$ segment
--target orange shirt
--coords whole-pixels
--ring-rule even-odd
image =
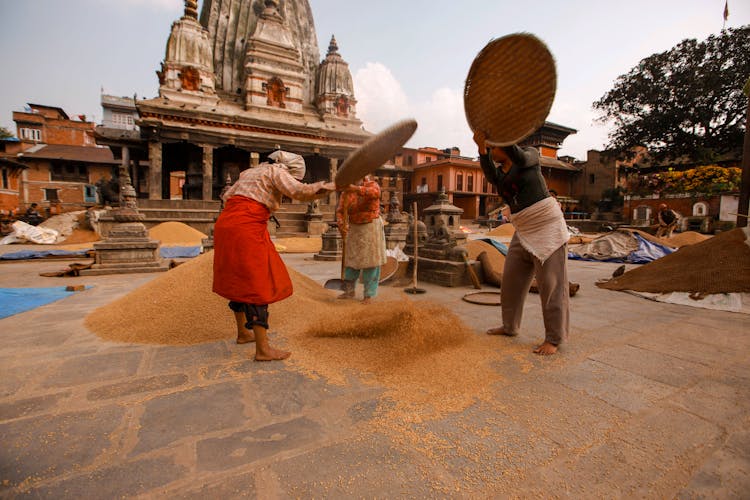
[[[368,223],[380,216],[380,202],[381,192],[379,184],[374,181],[366,181],[355,191],[347,191],[342,193],[336,212],[336,218],[340,228],[344,223],[344,213],[347,213],[349,223],[356,224]]]

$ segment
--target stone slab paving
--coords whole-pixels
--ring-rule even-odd
[[[433,420],[414,419],[392,423],[396,433],[374,425],[391,402],[384,399],[382,389],[353,380],[342,386],[304,376],[283,363],[262,364],[251,361],[252,348],[223,341],[188,347],[109,343],[85,329],[84,316],[156,277],[148,274],[53,278],[38,275],[67,267],[64,261],[0,262],[0,287],[36,287],[84,284],[94,287],[64,299],[0,321],[0,498],[345,498],[355,497],[464,498],[489,497],[634,498],[747,498],[750,485],[750,316],[652,302],[627,294],[597,289],[593,282],[610,274],[619,265],[570,261],[570,278],[583,286],[572,302],[572,337],[559,356],[544,359],[529,352],[540,338],[541,316],[538,296],[530,295],[524,310],[523,332],[517,338],[496,338],[498,345],[522,346],[524,354],[509,356],[491,366],[500,376],[491,398]],[[460,299],[472,288],[444,288],[419,282],[428,292],[408,299],[434,301],[451,309],[479,335],[499,323],[499,308],[470,304]],[[320,283],[339,274],[339,262],[315,262],[309,254],[284,255],[286,263]]]

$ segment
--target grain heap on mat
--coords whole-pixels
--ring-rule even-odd
[[[311,376],[322,376],[334,383],[345,383],[352,374],[359,374],[366,381],[385,387],[387,395],[402,408],[418,404],[422,415],[463,408],[486,395],[499,376],[489,368],[489,363],[500,356],[497,342],[471,331],[453,314],[442,306],[408,299],[398,294],[395,301],[381,299],[367,306],[355,301],[336,300],[336,294],[290,268],[295,291],[291,297],[269,306],[271,332],[278,345],[292,350],[291,365]],[[86,318],[86,326],[103,338],[115,341],[166,344],[191,344],[233,338],[237,331],[227,301],[211,292],[213,252],[208,252],[165,273],[116,301],[93,312]],[[526,349],[522,346],[506,344],[504,352]]]
[[[64,239],[61,244],[66,245],[78,244],[83,243],[91,243],[96,242],[101,240],[98,234],[94,231],[77,228],[73,229],[71,234]],[[88,246],[93,247],[93,244]]]
[[[316,253],[320,251],[322,247],[322,238],[318,237],[288,237],[286,238],[276,238],[274,241],[276,245],[284,248],[278,251],[282,253]]]
[[[657,293],[682,292],[693,292],[705,294],[745,292],[750,292],[750,246],[747,238],[749,230],[739,228],[718,235],[699,243],[685,246],[674,252],[650,263],[631,270],[618,277],[597,285],[603,288],[614,290],[627,290]]]
[[[173,221],[169,221],[157,225],[149,229],[149,237],[160,242],[162,246],[198,246],[202,244],[202,240],[208,236],[184,223]]]
[[[515,228],[512,223],[507,223],[501,225],[485,234],[489,236],[504,237],[512,237],[515,232]]]
[[[675,248],[680,248],[689,245],[696,244],[711,238],[711,236],[691,231],[677,233],[669,238],[661,238],[665,245]]]

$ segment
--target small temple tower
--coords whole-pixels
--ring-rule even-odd
[[[356,118],[356,100],[354,94],[353,80],[348,65],[338,52],[338,47],[335,37],[332,36],[326,57],[321,63],[318,70],[318,76],[316,88],[316,98],[315,102],[321,115],[352,119]]]
[[[289,26],[279,11],[279,0],[265,0],[265,7],[259,18],[255,31],[248,41],[245,59],[245,109],[250,110],[256,107],[273,107],[301,113],[304,103],[304,91],[306,75],[300,52],[295,45]]]
[[[167,43],[165,58],[161,65],[161,70],[156,72],[159,79],[159,95],[164,98],[181,102],[187,102],[195,104],[214,104],[219,102],[215,92],[215,77],[213,67],[213,56],[208,31],[201,26],[197,19],[197,0],[186,0],[184,14],[180,19],[174,22]]]

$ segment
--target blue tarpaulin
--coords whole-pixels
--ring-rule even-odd
[[[578,260],[600,262],[622,263],[643,264],[651,262],[674,252],[674,248],[666,246],[647,240],[636,233],[631,233],[638,243],[638,248],[628,254],[626,258],[617,257],[606,259],[599,258],[597,259],[584,257],[568,251],[568,258],[572,260]]]
[[[201,251],[201,246],[174,246],[172,247],[160,247],[160,256],[163,258],[174,258],[187,257],[187,258],[199,256]]]
[[[84,249],[72,251],[71,250],[51,249],[49,250],[25,250],[7,253],[0,256],[0,259],[13,260],[21,260],[43,258],[53,256],[69,256],[73,257],[78,256],[86,256],[89,251],[94,249]]]
[[[491,238],[479,238],[478,240],[485,242],[493,246],[494,247],[504,255],[507,255],[508,249],[508,248],[505,244],[495,240]]]
[[[0,288],[0,318],[3,318],[39,307],[64,298],[76,292],[67,291],[65,286],[60,287],[38,288]]]

